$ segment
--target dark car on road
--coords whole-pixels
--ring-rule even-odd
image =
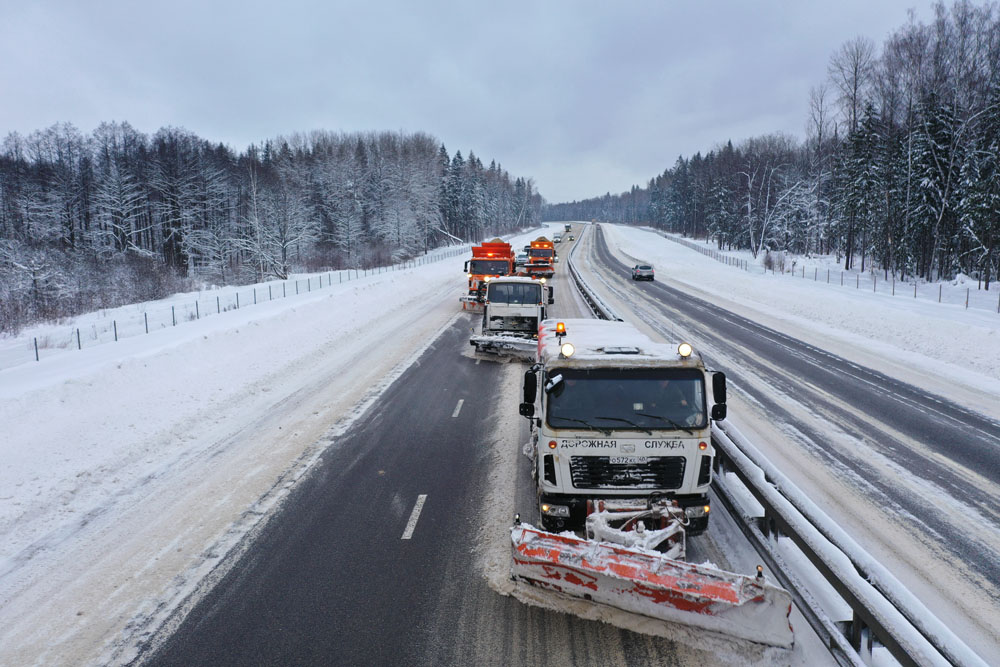
[[[654,280],[654,270],[652,266],[648,265],[637,265],[631,268],[631,276],[633,280],[647,280],[651,281]]]

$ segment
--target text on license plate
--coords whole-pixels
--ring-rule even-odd
[[[610,458],[610,464],[642,464],[648,462],[648,457],[628,456],[615,456]]]

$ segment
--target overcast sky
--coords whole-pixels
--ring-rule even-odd
[[[831,54],[846,40],[864,34],[880,47],[887,34],[906,23],[908,7],[924,22],[931,18],[930,0],[711,0],[495,2],[404,0],[349,3],[324,0],[255,1],[161,0],[0,0],[0,138],[13,131],[24,134],[66,120],[88,134],[102,121],[126,121],[150,135],[163,125],[179,126],[239,150],[277,135],[320,128],[337,131],[396,130],[431,133],[453,151],[497,160],[514,175],[532,177],[546,200],[556,202],[624,191],[671,166],[678,156],[708,151],[719,143],[782,130],[803,138],[810,88],[824,81]]]

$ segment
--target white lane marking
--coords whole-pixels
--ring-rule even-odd
[[[454,411],[452,415],[452,418],[456,418],[459,414],[464,402],[464,399],[459,399],[459,400]]]
[[[427,494],[419,494],[401,539],[406,540],[410,539],[413,533],[424,503],[427,497]]]

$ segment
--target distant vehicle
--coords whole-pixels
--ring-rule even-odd
[[[562,242],[563,238],[563,234],[561,232],[557,232],[554,234],[553,241],[556,243]]]
[[[572,228],[571,224],[565,224],[565,231],[569,232]]]
[[[570,241],[574,241],[575,239],[575,235],[571,234],[568,236],[568,240]]]
[[[647,280],[651,281],[654,280],[654,270],[652,266],[648,265],[637,265],[631,268],[631,276],[633,280]]]
[[[515,262],[518,267],[525,265],[528,261],[528,252],[521,252],[516,255],[516,260]]]

